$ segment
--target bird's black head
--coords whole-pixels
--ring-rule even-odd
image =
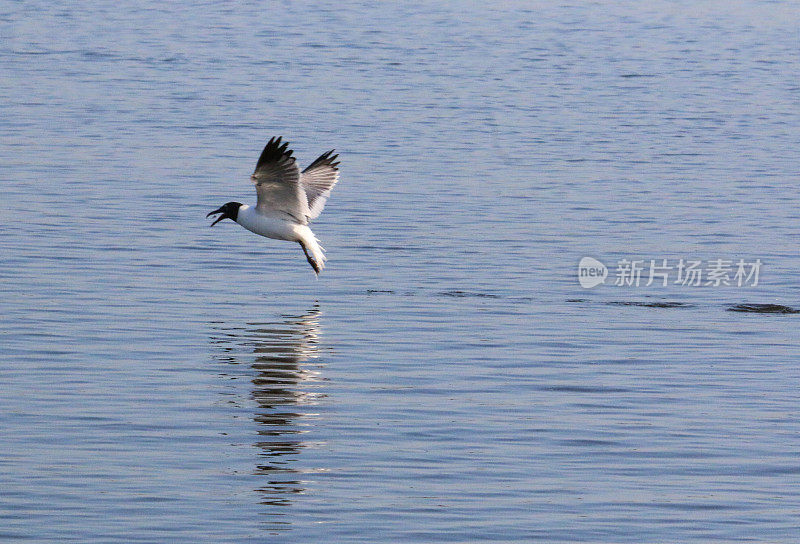
[[[216,210],[209,213],[207,217],[217,214],[221,214],[216,219],[210,226],[213,226],[220,221],[227,218],[236,221],[238,216],[238,212],[242,204],[238,202],[228,202]]]

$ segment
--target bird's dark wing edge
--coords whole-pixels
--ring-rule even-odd
[[[338,155],[332,155],[335,150],[331,150],[326,152],[321,155],[316,159],[307,167],[302,171],[305,173],[316,169],[323,166],[328,166],[335,170],[338,170],[338,166],[341,162],[334,162]]]
[[[294,162],[293,152],[290,148],[288,150],[289,142],[282,142],[282,137],[272,137],[264,148],[258,160],[255,170],[256,173],[263,167],[268,164],[286,161],[290,160]]]

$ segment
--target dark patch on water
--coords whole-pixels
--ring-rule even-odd
[[[727,308],[727,311],[735,312],[754,313],[783,314],[793,314],[800,313],[800,309],[798,309],[778,304],[737,304]]]
[[[494,294],[478,292],[474,292],[458,290],[450,290],[437,293],[441,296],[445,296],[459,298],[490,298],[495,299],[500,298],[498,295]]]
[[[667,301],[646,302],[638,301],[611,301],[606,303],[610,305],[632,306],[652,308],[673,308],[692,307],[692,305],[687,303]]]
[[[392,290],[376,289],[367,289],[367,293],[370,294],[393,294],[396,292]]]
[[[622,393],[629,392],[632,390],[625,388],[614,387],[594,386],[568,385],[561,385],[559,386],[547,386],[540,388],[543,390],[556,392],[579,393]]]
[[[564,440],[559,440],[558,444],[565,446],[591,447],[604,446],[610,446],[619,445],[619,443],[615,441],[592,439],[566,439]]]
[[[603,303],[609,305],[631,306],[653,308],[669,308],[692,307],[693,305],[688,303],[669,301],[655,301],[651,302],[645,301],[609,301]],[[587,299],[576,298],[566,300],[567,303],[590,303],[591,301]]]

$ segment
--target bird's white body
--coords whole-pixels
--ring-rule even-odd
[[[276,215],[259,213],[258,208],[242,204],[239,208],[236,222],[251,232],[268,238],[296,242],[308,249],[321,269],[324,265],[326,258],[317,238],[309,227],[294,221],[288,217],[285,219]]]
[[[303,238],[301,234],[303,230],[310,232],[310,227],[277,216],[267,215],[258,212],[257,208],[246,205],[242,205],[239,209],[238,216],[236,222],[248,230],[252,232],[268,238],[298,242],[300,242]]]

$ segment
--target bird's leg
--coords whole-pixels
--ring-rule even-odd
[[[321,272],[317,264],[311,257],[308,252],[306,247],[305,246],[302,242],[298,242],[303,250],[307,260],[314,270],[317,275]]]

